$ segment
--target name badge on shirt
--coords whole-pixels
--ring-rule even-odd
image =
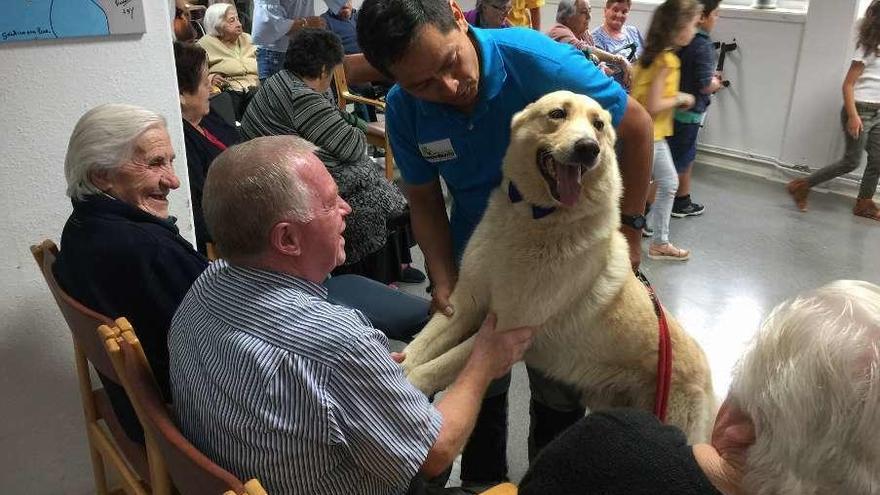
[[[419,143],[419,149],[422,156],[429,162],[436,163],[456,159],[457,156],[449,138],[427,143]]]

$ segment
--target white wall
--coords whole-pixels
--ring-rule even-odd
[[[57,240],[71,207],[64,193],[63,161],[70,132],[78,118],[91,107],[108,102],[126,102],[140,105],[166,115],[177,156],[176,168],[183,185],[171,195],[172,213],[179,217],[182,233],[192,239],[192,230],[182,131],[166,1],[145,0],[146,35],[5,44],[0,45],[0,107],[4,113],[0,125],[0,181],[3,185],[0,208],[3,212],[0,240],[0,360],[3,369],[0,384],[0,480],[17,493],[33,495],[94,493],[73,363],[70,336],[30,254],[28,246],[46,237]]]

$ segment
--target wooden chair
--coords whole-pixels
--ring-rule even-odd
[[[214,261],[220,258],[219,252],[215,244],[207,241],[206,246],[206,256],[210,261]]]
[[[345,57],[344,62],[337,67],[334,72],[334,81],[339,108],[345,112],[348,102],[360,103],[372,106],[384,112],[386,104],[382,101],[364,97],[353,93],[349,90],[347,74],[356,74],[356,79],[364,79],[359,82],[369,82],[370,75],[377,74],[361,55],[350,55]],[[392,180],[394,176],[394,166],[393,155],[387,135],[384,121],[368,123],[366,139],[369,144],[383,148],[385,152],[385,175],[387,180]]]
[[[519,492],[517,486],[511,483],[504,483],[495,486],[486,491],[483,492],[479,495],[515,495]]]
[[[144,495],[148,493],[141,481],[148,478],[147,458],[144,447],[130,440],[122,429],[103,388],[96,388],[91,379],[89,371],[89,363],[107,379],[119,384],[119,379],[107,355],[103,342],[94,332],[98,325],[114,323],[111,319],[84,306],[63,291],[54,276],[53,268],[58,252],[57,246],[49,239],[31,247],[31,251],[42,274],[72,334],[76,368],[97,495],[108,495],[108,488],[105,467],[108,462],[119,472],[125,493],[133,495]]]
[[[118,318],[114,327],[104,324],[96,330],[103,340],[111,361],[136,410],[144,429],[150,466],[151,483],[153,495],[170,495],[176,493],[183,495],[267,495],[257,479],[243,483],[236,477],[213,462],[188,441],[175,425],[163,400],[145,355],[132,327],[125,318]]]

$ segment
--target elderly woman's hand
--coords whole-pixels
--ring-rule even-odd
[[[213,88],[217,88],[221,91],[229,86],[229,82],[224,78],[222,74],[218,73],[214,73],[210,75],[210,83]]]
[[[613,56],[613,60],[609,63],[612,65],[619,71],[623,73],[623,83],[625,87],[630,87],[632,80],[632,66],[629,62],[625,56],[617,54]]]
[[[621,69],[624,73],[623,78],[623,82],[624,86],[628,88],[631,87],[633,77],[633,73],[632,66],[626,59],[622,57],[623,59],[623,65],[621,65]]]

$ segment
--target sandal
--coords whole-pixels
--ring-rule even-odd
[[[858,199],[853,210],[854,215],[871,219],[880,221],[880,208],[874,203],[872,199],[868,198],[866,199]]]
[[[688,250],[679,248],[670,243],[664,244],[652,244],[649,248],[648,253],[648,257],[652,259],[658,260],[681,261],[685,261],[689,259],[690,252]]]
[[[798,209],[803,212],[807,212],[807,197],[809,193],[810,187],[808,183],[805,179],[798,179],[791,181],[787,184],[786,188],[788,192],[793,198]]]

